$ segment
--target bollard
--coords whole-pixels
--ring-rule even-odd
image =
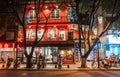
[[[3,64],[2,67],[3,68],[6,66]]]
[[[38,69],[42,67],[42,65],[38,64],[37,67]]]
[[[69,64],[68,66],[67,64],[67,68],[70,68]]]
[[[62,67],[62,65],[60,64],[58,64],[58,69],[61,69]]]
[[[55,68],[57,68],[57,65],[55,63]]]
[[[47,68],[46,67],[45,63],[44,65],[42,65],[43,68]]]

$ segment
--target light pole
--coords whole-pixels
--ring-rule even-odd
[[[103,24],[104,26],[103,16],[99,15],[101,16],[98,16],[98,20],[97,31],[97,36],[99,36],[103,31]],[[98,68],[100,68],[99,57],[99,49],[100,45],[98,48]],[[97,44],[98,42],[97,47],[100,43],[100,38],[98,38],[98,41]]]
[[[98,52],[98,68],[100,68],[99,56],[99,49],[100,45],[99,47],[100,41],[99,39],[97,43],[99,44],[97,44]]]

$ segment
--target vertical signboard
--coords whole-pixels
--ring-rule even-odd
[[[97,30],[97,34],[100,35],[103,30],[103,17],[102,16],[98,16],[98,25]]]

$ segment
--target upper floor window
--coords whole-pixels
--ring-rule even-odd
[[[35,19],[36,17],[36,13],[34,9],[32,9],[29,11],[30,19]]]
[[[74,31],[70,30],[68,32],[68,40],[73,40],[73,32]]]
[[[71,7],[68,7],[67,10],[67,16],[68,20],[73,20],[73,11]]]
[[[60,9],[57,8],[55,9],[51,12],[51,18],[59,18],[60,16]]]
[[[42,37],[44,32],[44,29],[39,29],[37,32],[38,39],[39,41]]]
[[[63,29],[60,30],[60,36],[59,34],[60,39],[59,37],[60,40],[65,40],[65,30]]]
[[[35,38],[35,29],[26,29],[26,39],[29,41],[33,41]]]
[[[48,38],[49,40],[55,38],[56,38],[57,34],[56,36],[57,30],[57,28],[49,28],[48,31]]]
[[[68,7],[67,10],[67,18],[70,22],[71,21],[77,20],[77,17],[75,11],[74,12],[73,7]]]

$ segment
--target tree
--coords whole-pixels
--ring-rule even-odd
[[[86,60],[91,51],[93,50],[95,45],[98,43],[99,39],[109,28],[114,21],[117,20],[120,15],[120,11],[119,7],[120,1],[118,0],[56,0],[57,1],[54,3],[58,3],[60,8],[61,6],[62,5],[71,6],[74,12],[73,16],[74,20],[74,24],[78,24],[79,34],[79,48],[82,61],[81,66],[82,67],[87,67],[86,64]],[[27,53],[26,46],[27,42],[26,41],[26,28],[25,28],[27,23],[25,21],[25,15],[27,11],[27,5],[31,2],[28,0],[19,0],[12,4],[12,10],[14,11],[14,15],[15,15],[17,19],[19,24],[23,27],[23,32],[24,36],[23,41],[24,45],[24,51],[25,55],[27,58],[27,67],[30,68],[31,66],[31,61],[34,50],[34,49],[39,43],[42,39],[46,30],[45,28],[42,36],[39,40],[38,37],[37,32],[38,28],[38,25],[41,21],[40,17],[40,13],[43,13],[44,18],[45,16],[45,21],[46,19],[45,25],[47,25],[48,19],[50,15],[48,16],[45,15],[43,11],[44,10],[43,7],[45,7],[45,0],[31,0],[34,6],[35,13],[36,17],[36,22],[35,35],[35,39],[33,43],[32,41],[32,48],[30,54]],[[99,34],[94,37],[97,37],[93,39],[91,38],[94,33],[93,30],[97,25],[99,23],[95,22],[98,18],[98,15],[103,15],[107,12],[109,12],[111,15],[112,19],[111,21],[107,21],[105,25],[104,24],[104,29]],[[42,8],[38,8],[41,4]],[[54,7],[51,11],[51,12],[54,11]],[[53,2],[56,1],[54,0],[53,1],[49,1],[49,2]],[[9,1],[13,1],[15,0],[11,0]],[[69,4],[66,3],[70,2],[69,3]],[[84,49],[84,51],[81,50]],[[21,7],[21,11],[20,9]],[[108,7],[109,6],[111,7]]]
[[[118,0],[74,0],[72,4],[71,5],[71,6],[76,13],[77,19],[78,20],[74,20],[76,21],[74,22],[78,24],[79,34],[79,47],[81,58],[82,59],[81,62],[81,67],[85,68],[86,66],[87,68],[86,62],[87,58],[92,50],[93,50],[95,45],[99,42],[100,36],[101,38],[103,34],[108,30],[112,23],[116,21],[119,18],[120,14],[120,7],[119,9],[120,1]],[[104,27],[102,31],[98,33],[97,34],[94,39],[90,37],[92,37],[93,36],[95,27],[98,27],[100,23],[100,24],[104,22],[95,22],[96,21],[98,21],[98,17],[99,15],[103,16],[105,15],[106,17],[105,13],[110,13],[110,17],[113,19],[109,21],[106,21],[106,24],[102,25]],[[84,49],[84,51],[81,50]],[[83,33],[86,32],[85,34]]]
[[[51,11],[47,14],[44,13],[44,9],[47,8],[45,4],[47,2],[44,0],[35,0],[31,1],[27,0],[24,0],[20,2],[17,2],[19,6],[18,5],[16,9],[16,5],[13,10],[14,10],[15,14],[15,15],[17,18],[20,25],[22,26],[23,30],[24,37],[23,39],[24,53],[27,59],[27,63],[26,66],[27,68],[31,68],[32,66],[32,56],[34,52],[35,47],[40,43],[43,38],[45,33],[46,33],[46,26],[48,23],[48,19],[50,18],[50,14],[54,11],[55,7],[56,6],[52,5]],[[35,19],[36,23],[34,24],[36,24],[35,29],[35,38],[33,42],[31,43],[32,49],[31,47],[31,51],[29,54],[26,49],[27,45],[26,34],[26,25],[30,23],[27,23],[25,19],[26,17],[26,13],[27,13],[29,9],[27,9],[27,6],[31,4],[29,4],[30,2],[33,6],[33,9],[35,13]],[[45,27],[44,25],[44,31],[41,37],[42,38],[38,38],[38,32],[39,26],[38,28],[40,21],[41,23],[41,19],[42,17],[46,18],[44,20],[45,22],[44,23]],[[59,2],[61,1],[56,1],[56,4],[58,4],[58,8],[61,8],[62,4],[62,3]],[[55,2],[53,1],[49,1],[49,3],[54,4],[51,2]],[[20,7],[21,9],[21,10],[19,9]]]

